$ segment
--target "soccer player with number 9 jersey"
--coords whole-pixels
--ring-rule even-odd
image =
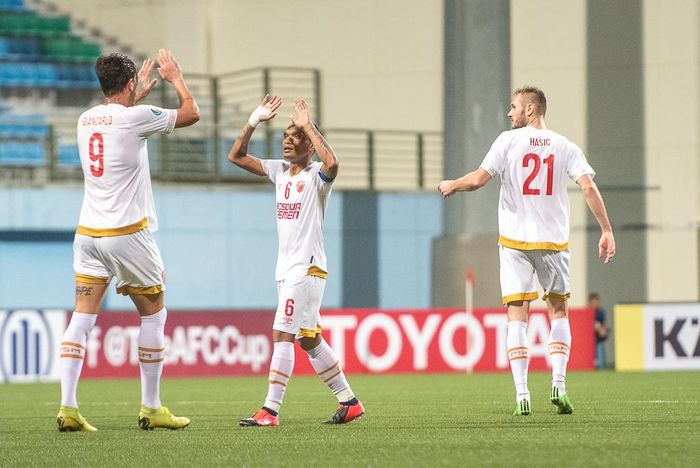
[[[95,70],[105,97],[104,102],[84,112],[77,122],[77,137],[85,187],[83,203],[74,242],[74,266],[76,282],[75,308],[60,347],[62,400],[57,422],[60,431],[96,431],[78,411],[77,386],[85,355],[88,336],[94,325],[109,284],[116,277],[118,293],[130,296],[141,316],[141,324],[138,341],[142,394],[138,423],[142,429],[164,428],[175,429],[186,427],[190,422],[188,418],[174,416],[160,401],[159,386],[165,354],[164,329],[167,313],[164,305],[165,271],[158,248],[152,235],[157,229],[157,220],[153,201],[146,139],[152,135],[172,132],[176,128],[192,125],[199,120],[198,107],[186,86],[180,67],[169,51],[161,49],[158,54],[159,73],[176,91],[180,104],[178,110],[136,104],[147,96],[157,82],[149,77],[155,62],[147,59],[137,74],[133,61],[121,54],[115,53],[97,58]]]
[[[573,408],[565,387],[566,368],[572,343],[567,304],[570,293],[568,237],[570,218],[567,182],[570,178],[581,187],[586,201],[601,229],[599,255],[607,265],[615,254],[615,242],[603,200],[593,180],[595,174],[580,148],[561,135],[546,128],[544,119],[547,104],[544,93],[536,87],[525,87],[515,90],[509,114],[512,129],[499,135],[478,169],[458,179],[442,181],[437,188],[446,198],[457,192],[477,190],[498,174],[501,180],[498,214],[499,235],[500,277],[503,304],[508,308],[507,350],[516,389],[516,415],[531,415],[530,395],[527,384],[529,354],[526,332],[530,302],[538,298],[535,276],[543,289],[551,324],[548,346],[552,364],[552,383],[550,400],[557,408],[558,414],[572,414]]]

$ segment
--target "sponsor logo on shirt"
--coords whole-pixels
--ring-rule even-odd
[[[277,219],[298,219],[301,210],[302,204],[300,203],[291,203],[277,202]]]

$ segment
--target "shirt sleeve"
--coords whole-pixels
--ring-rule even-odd
[[[274,160],[260,159],[263,170],[266,174],[269,180],[274,184],[278,175],[284,171],[284,160]]]
[[[154,134],[161,133],[170,134],[175,127],[177,116],[177,109],[164,109],[159,107],[148,105],[138,105],[128,109],[129,115],[129,124],[138,131],[139,135],[146,138]]]
[[[589,164],[582,150],[577,145],[570,143],[569,157],[567,165],[567,174],[573,181],[577,181],[581,176],[586,175],[595,176],[595,172]]]
[[[489,173],[492,177],[496,175],[501,175],[505,169],[506,155],[506,135],[503,131],[496,139],[481,164],[480,167]]]
[[[330,178],[322,172],[323,163],[317,161],[313,163],[312,171],[314,172],[313,176],[314,184],[320,188],[323,188],[329,186],[333,183],[335,179]]]

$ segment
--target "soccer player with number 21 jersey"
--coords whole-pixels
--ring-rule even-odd
[[[607,265],[615,254],[615,242],[603,200],[593,180],[595,174],[580,148],[558,133],[545,127],[546,99],[542,91],[534,86],[515,90],[509,114],[512,129],[499,134],[479,168],[456,180],[443,180],[437,188],[445,198],[457,192],[477,190],[495,176],[500,175],[501,185],[498,209],[501,297],[508,310],[507,349],[516,390],[516,407],[514,415],[531,415],[530,394],[527,383],[529,355],[526,331],[530,302],[538,298],[535,274],[544,291],[551,327],[548,343],[552,366],[552,382],[550,400],[560,414],[572,414],[574,409],[565,387],[566,369],[572,340],[568,316],[567,301],[570,295],[568,238],[570,221],[567,179],[575,181],[582,189],[585,200],[600,226],[599,255]]]

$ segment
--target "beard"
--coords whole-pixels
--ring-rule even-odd
[[[512,121],[511,124],[511,129],[517,129],[522,128],[526,126],[526,122],[524,120],[520,120],[518,121]]]

